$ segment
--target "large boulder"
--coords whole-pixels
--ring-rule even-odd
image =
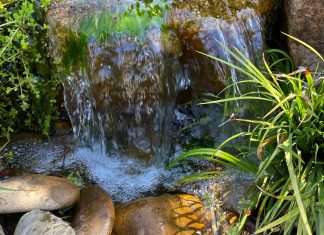
[[[80,201],[77,206],[77,210],[74,216],[72,224],[75,230],[78,235],[110,235],[112,231],[113,226],[115,217],[115,211],[114,206],[112,200],[108,194],[102,189],[98,186],[90,186],[81,191]]]
[[[159,197],[152,197],[144,198],[119,206],[116,211],[117,213],[114,230],[116,235],[158,235],[173,235],[210,234],[209,228],[210,214],[204,207],[200,199],[195,196],[185,194],[173,195],[166,194]]]
[[[0,188],[2,189],[0,192],[0,214],[15,213],[26,212],[34,209],[51,210],[55,210],[71,206],[79,199],[79,189],[68,181],[67,179],[57,177],[40,175],[26,175],[28,176],[13,177],[6,180],[0,181]]]
[[[324,0],[285,0],[285,10],[287,25],[287,32],[291,35],[300,39],[309,44],[317,50],[322,54],[324,54]],[[318,57],[313,53],[300,44],[292,40],[288,40],[288,45],[292,56],[297,66],[308,66],[314,68],[319,61]],[[322,68],[324,68],[324,64],[322,63]]]
[[[69,224],[65,222],[61,219],[48,212],[38,210],[34,210],[25,214],[20,220],[16,228],[14,235],[75,235],[75,232]]]

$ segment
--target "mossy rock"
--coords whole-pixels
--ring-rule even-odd
[[[204,17],[208,16],[225,19],[228,19],[236,15],[237,12],[243,9],[247,8],[251,8],[255,9],[258,13],[263,14],[268,12],[272,9],[273,1],[271,0],[225,0],[197,0],[189,1],[181,0],[174,3],[175,8],[183,9],[187,9],[191,11],[196,13],[196,14]]]

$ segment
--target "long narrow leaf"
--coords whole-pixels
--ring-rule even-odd
[[[293,164],[292,157],[292,155],[290,151],[286,151],[285,154],[286,163],[288,168],[290,178],[292,186],[296,200],[303,223],[306,229],[306,231],[308,235],[312,235],[312,231],[309,224],[306,212],[305,207],[302,200],[299,189],[298,184],[297,178]],[[287,140],[285,144],[289,146],[291,146],[291,138],[288,140]]]
[[[308,44],[301,40],[295,37],[290,35],[283,32],[280,32],[284,35],[295,41],[299,43],[311,51],[316,55],[324,62],[324,58],[323,57],[318,51]]]
[[[255,231],[255,234],[259,234],[265,232],[274,228],[292,219],[297,216],[298,216],[299,212],[297,208],[296,210],[291,211],[286,214],[278,219]]]

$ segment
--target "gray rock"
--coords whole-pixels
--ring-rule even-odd
[[[0,226],[0,235],[5,235],[5,234],[1,225]]]
[[[78,188],[72,184],[66,179],[57,177],[40,175],[29,175],[27,176],[13,177],[7,180],[0,181],[0,188],[6,189],[0,191],[0,214],[26,212],[34,209],[53,210],[64,208],[72,205],[79,199],[80,193]]]
[[[288,33],[308,43],[322,54],[324,54],[324,0],[286,0],[285,3],[285,11],[287,22],[287,29]],[[309,66],[314,68],[319,61],[319,59],[311,52],[300,44],[293,41],[289,39],[288,44],[292,56],[297,66]],[[322,68],[324,68],[324,64],[322,62]]]
[[[34,210],[25,214],[20,220],[15,231],[14,235],[76,235],[75,231],[71,228],[69,224],[63,221],[62,219],[55,216],[48,212],[38,210]]]

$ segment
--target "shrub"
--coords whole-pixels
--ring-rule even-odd
[[[225,64],[237,70],[247,78],[240,83],[250,84],[250,90],[238,97],[232,97],[208,102],[204,104],[218,104],[249,100],[255,100],[270,104],[269,110],[260,118],[248,119],[232,117],[233,120],[248,124],[251,128],[245,133],[240,133],[231,137],[221,146],[217,149],[198,149],[187,152],[170,164],[173,165],[190,157],[196,157],[218,162],[223,162],[227,164],[256,174],[256,182],[258,191],[257,196],[252,196],[253,206],[258,212],[256,234],[268,231],[280,231],[286,234],[323,234],[324,230],[324,162],[322,158],[324,153],[324,78],[306,68],[302,68],[290,73],[275,73],[271,70],[278,67],[277,61],[269,65],[264,55],[264,71],[252,64],[241,52],[236,49],[231,50],[226,48],[237,64],[232,64],[226,61],[210,56],[208,57]],[[248,136],[252,144],[258,148],[255,154],[260,160],[256,171],[254,165],[240,158],[221,150],[223,146],[232,140],[243,135]],[[316,54],[319,58],[320,64],[324,62],[323,57],[309,45],[291,36],[287,35],[292,39],[301,43]]]
[[[32,0],[12,0],[10,1],[0,2],[0,103],[0,137],[8,137],[10,133],[19,130],[33,130],[42,131],[43,134],[48,134],[49,129],[55,110],[55,104],[56,88],[58,84],[57,80],[51,75],[51,63],[48,54],[47,29],[45,23],[45,12],[49,4],[49,0],[34,1]]]

